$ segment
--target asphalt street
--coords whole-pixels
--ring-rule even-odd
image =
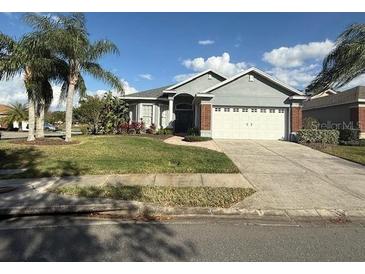
[[[129,221],[116,219],[94,218],[75,216],[61,216],[55,217],[39,216],[7,219],[0,221],[0,261],[7,261],[365,261],[365,222],[334,223],[330,222],[291,222],[276,220],[246,220],[229,218],[183,219],[174,219],[156,222]]]

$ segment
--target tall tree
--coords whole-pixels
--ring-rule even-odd
[[[110,53],[115,54],[119,53],[118,49],[115,44],[108,40],[100,40],[92,43],[89,39],[86,27],[86,23],[84,15],[80,13],[75,13],[70,15],[59,15],[59,19],[55,21],[50,18],[36,14],[26,14],[26,22],[42,33],[47,33],[50,38],[46,41],[53,41],[52,48],[56,49],[64,60],[68,65],[67,81],[63,87],[66,98],[66,135],[65,142],[71,141],[71,136],[73,104],[75,93],[82,84],[85,84],[81,81],[82,73],[85,73],[105,82],[122,93],[123,91],[123,85],[117,76],[110,72],[103,69],[97,61],[105,55]]]
[[[23,75],[24,83],[26,88],[28,99],[28,110],[29,126],[28,141],[34,140],[35,114],[35,102],[37,101],[39,92],[36,87],[32,82],[32,78],[36,76],[41,69],[40,69],[44,64],[42,59],[36,57],[28,37],[23,37],[18,40],[12,39],[10,36],[0,33],[0,79],[8,80],[18,75]]]
[[[351,24],[344,32],[340,34],[336,41],[335,46],[328,56],[324,59],[322,71],[317,76],[306,89],[307,93],[315,94],[323,91],[329,88],[338,88],[343,86],[355,78],[365,73],[365,24]]]

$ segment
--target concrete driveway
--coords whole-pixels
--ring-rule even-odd
[[[246,179],[256,188],[257,192],[236,206],[240,207],[260,209],[365,209],[365,167],[312,149],[295,143],[280,141],[254,140],[215,140],[225,153],[232,159]]]

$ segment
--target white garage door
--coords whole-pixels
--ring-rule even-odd
[[[280,108],[238,107],[219,107],[215,106],[212,110],[213,114],[212,123],[212,132],[213,138],[238,139],[271,139],[275,140],[280,139],[285,139],[286,119],[286,108]]]

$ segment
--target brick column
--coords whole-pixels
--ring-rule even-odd
[[[291,107],[291,132],[296,132],[302,128],[302,108],[301,106]]]
[[[211,104],[203,104],[201,105],[200,120],[200,129],[203,130],[211,130],[211,112],[212,108]]]
[[[350,109],[350,121],[353,122],[354,127],[358,126],[358,127],[360,130],[360,138],[365,138],[365,107],[354,107]]]

